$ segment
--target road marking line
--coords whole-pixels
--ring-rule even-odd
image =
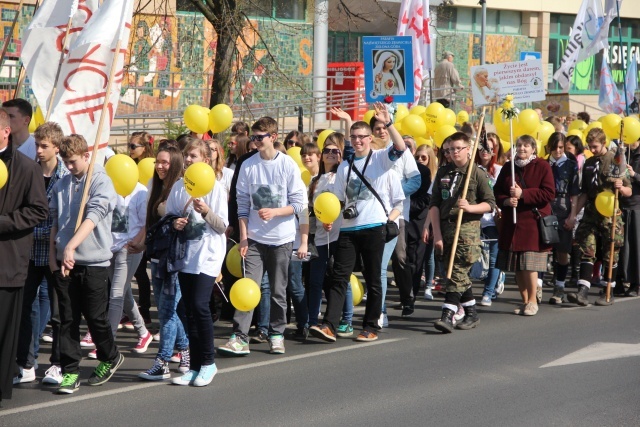
[[[169,381],[157,381],[159,382],[144,383],[86,395],[61,399],[53,401],[36,404],[5,410],[0,410],[0,417],[35,410],[40,410],[46,408],[67,404],[75,403],[91,399],[100,398],[117,394],[155,387],[163,385],[171,385]],[[314,357],[347,351],[365,347],[395,343],[396,342],[405,340],[408,338],[397,338],[367,343],[359,343],[354,345],[326,350],[267,361],[252,363],[235,367],[225,368],[218,370],[217,375],[235,372],[248,369],[261,367]]]

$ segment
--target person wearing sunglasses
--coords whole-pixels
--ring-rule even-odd
[[[130,157],[137,163],[142,159],[155,156],[154,149],[154,138],[147,132],[141,131],[139,132],[133,132],[129,140],[128,148]]]
[[[465,133],[457,132],[447,138],[452,162],[439,169],[434,180],[429,211],[433,230],[434,248],[437,253],[443,253],[445,262],[448,266],[451,255],[460,209],[463,212],[456,249],[453,260],[453,267],[450,278],[446,282],[446,292],[440,320],[434,322],[435,329],[444,333],[453,333],[453,316],[458,310],[459,303],[463,308],[465,315],[462,321],[456,324],[456,328],[464,330],[475,328],[479,321],[469,273],[474,262],[479,258],[481,253],[480,230],[480,220],[483,214],[495,210],[495,200],[486,171],[477,167],[472,170],[465,199],[461,197],[467,176],[471,153],[471,140]]]

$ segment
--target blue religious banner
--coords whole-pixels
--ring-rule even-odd
[[[366,100],[369,104],[376,101],[384,102],[409,103],[414,103],[413,57],[411,36],[372,36],[363,38],[364,67]]]

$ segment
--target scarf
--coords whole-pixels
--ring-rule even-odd
[[[523,167],[527,165],[533,160],[537,157],[536,154],[532,154],[528,159],[515,159],[515,165],[517,165],[519,167]]]

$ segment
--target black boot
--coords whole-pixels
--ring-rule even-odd
[[[639,293],[639,290],[640,286],[636,284],[631,284],[631,285],[624,295],[627,297],[637,297]]]
[[[455,312],[447,308],[443,308],[442,312],[441,319],[434,323],[435,329],[444,333],[452,333],[454,328],[453,324],[452,319]]]
[[[577,304],[581,306],[589,306],[588,295],[589,289],[586,285],[578,284],[578,293],[567,293],[567,300],[572,303]]]
[[[610,296],[608,301],[606,295],[607,288],[605,286],[600,292],[600,294],[598,298],[595,302],[596,307],[597,306],[609,306],[613,304],[615,302],[613,292],[610,292]],[[613,289],[610,290],[613,291]]]
[[[456,328],[462,330],[469,330],[474,328],[478,325],[480,321],[478,317],[477,312],[476,306],[475,304],[471,306],[464,306],[465,316],[462,321],[456,325]]]

